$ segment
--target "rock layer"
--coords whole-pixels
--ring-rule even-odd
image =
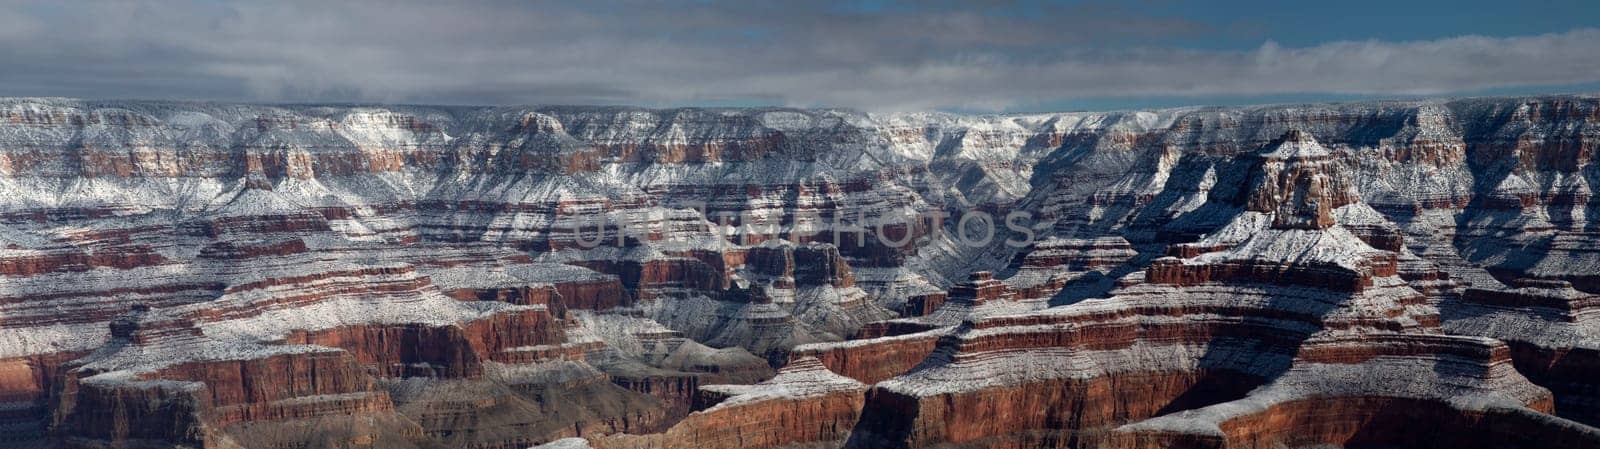
[[[968,447],[1595,446],[1596,295],[1600,293],[1600,240],[1591,220],[1600,99],[1577,95],[988,116],[786,109],[653,109],[594,107],[487,107],[283,106],[0,99],[0,443],[73,447],[523,447],[545,443],[602,447]],[[960,224],[982,211],[998,221],[993,240],[973,243]]]

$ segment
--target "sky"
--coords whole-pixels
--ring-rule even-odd
[[[937,110],[971,112],[1132,109],[1188,105],[1335,101],[1379,98],[1600,92],[1600,1],[1162,1],[736,1],[702,0],[614,1],[235,1],[214,0],[72,1],[0,0],[0,96],[60,96],[99,99],[168,99],[281,103],[554,104],[841,107],[873,111]]]

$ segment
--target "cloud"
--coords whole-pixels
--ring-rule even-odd
[[[1003,1],[975,8],[923,3],[817,3],[597,2],[555,3],[489,2],[455,6],[430,2],[254,2],[178,1],[61,3],[0,2],[0,95],[56,95],[101,98],[178,98],[261,101],[338,101],[482,104],[549,103],[670,105],[681,104],[776,104],[850,107],[873,110],[958,108],[999,110],[1078,98],[1297,94],[1429,94],[1503,87],[1568,85],[1600,81],[1600,30],[1588,28],[1550,34],[1513,37],[1466,36],[1424,41],[1341,41],[1291,49],[1270,42],[1247,50],[1185,49],[1184,41],[1230,31],[1199,22],[1096,3],[1043,7]]]

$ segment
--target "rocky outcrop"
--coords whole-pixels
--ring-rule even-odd
[[[1023,298],[1049,298],[1061,292],[1068,284],[1094,279],[1103,279],[1136,258],[1138,253],[1127,240],[1121,237],[1105,237],[1090,240],[1049,238],[1037,242],[1015,257],[1011,267],[1016,271],[1004,280]]]
[[[1593,310],[1600,296],[1573,289],[1570,284],[1560,281],[1522,281],[1517,288],[1470,288],[1456,301],[1446,304],[1445,326],[1450,332],[1495,338],[1507,342],[1518,370],[1534,382],[1549,389],[1554,395],[1554,411],[1561,417],[1591,425],[1600,424],[1600,407],[1596,406],[1597,394],[1583,377],[1600,367],[1600,348],[1595,347]]]
[[[792,360],[811,358],[816,360],[831,371],[869,385],[909,372],[927,358],[937,346],[939,338],[946,333],[947,329],[934,330],[895,336],[882,336],[835,343],[816,343],[798,346],[791,352]]]
[[[539,447],[548,448],[582,447],[622,449],[631,448],[770,448],[811,443],[836,443],[848,437],[861,409],[865,385],[830,372],[814,359],[800,357],[771,379],[751,386],[717,385],[702,389],[709,407],[695,412],[663,433],[644,435],[610,435],[579,440],[563,440]]]
[[[62,353],[0,360],[0,396],[0,443],[20,445],[44,439],[49,429],[51,410],[49,402],[50,395],[57,389],[64,378],[64,365],[83,354]]]
[[[1357,201],[1350,177],[1340,174],[1341,169],[1332,159],[1332,153],[1320,145],[1306,131],[1290,130],[1277,141],[1259,153],[1261,168],[1250,180],[1246,210],[1273,214],[1273,228],[1296,229],[1326,229],[1335,223],[1333,215],[1334,210]]]

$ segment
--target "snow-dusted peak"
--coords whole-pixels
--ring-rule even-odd
[[[1273,159],[1321,158],[1330,156],[1331,152],[1320,144],[1311,134],[1302,130],[1296,129],[1287,132],[1262,153],[1263,157]]]

